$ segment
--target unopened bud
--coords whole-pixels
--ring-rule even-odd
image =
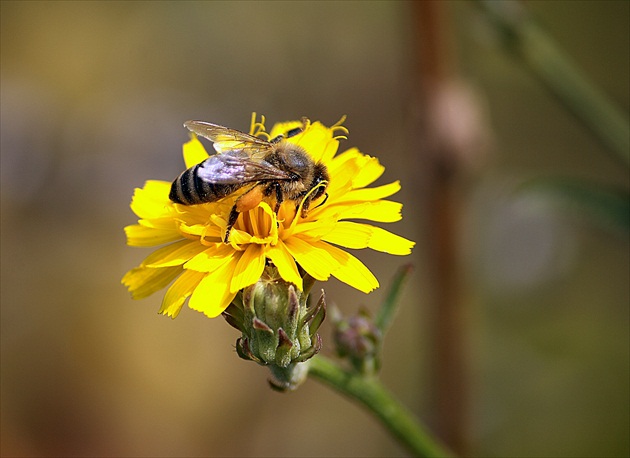
[[[257,283],[244,289],[241,296],[223,313],[227,322],[242,332],[242,336],[237,340],[236,349],[239,356],[270,367],[274,378],[270,382],[274,388],[284,391],[294,389],[306,378],[307,370],[303,363],[321,350],[321,338],[316,332],[325,316],[325,303],[324,296],[313,306],[307,307],[306,303],[307,295],[298,290],[291,284],[284,281],[279,275],[275,267],[268,266]]]
[[[334,332],[334,338],[338,355],[343,358],[347,358],[357,371],[370,374],[375,373],[378,369],[379,364],[378,357],[382,338],[382,334],[371,318],[368,311],[362,308],[357,315],[354,315],[343,319],[338,311],[333,314]]]

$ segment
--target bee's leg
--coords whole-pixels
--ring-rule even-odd
[[[301,214],[302,218],[306,218],[311,203],[313,199],[313,195],[310,195],[305,201],[302,210]],[[325,204],[325,203],[328,199],[329,195],[328,193],[325,193],[324,200],[315,207],[313,208],[317,208]]]
[[[317,208],[325,204],[328,199],[329,195],[330,194],[326,193],[325,194],[324,200],[315,207],[316,208]]]
[[[229,215],[226,230],[224,241],[224,243],[228,244],[229,243],[229,239],[230,233],[232,228],[236,222],[240,213],[237,209],[237,205],[235,204],[232,208]]]
[[[290,138],[299,134],[303,132],[310,124],[310,120],[304,116],[302,119],[302,125],[303,126],[291,129],[284,134],[281,134],[268,141],[273,144],[278,143],[282,140],[286,138]]]
[[[232,228],[236,222],[240,213],[246,212],[255,208],[261,201],[263,197],[263,191],[261,185],[257,184],[236,199],[236,201],[230,212],[228,219],[228,223],[226,228],[225,243],[229,243],[229,236]]]
[[[303,206],[302,204],[301,216],[302,218],[306,218],[310,206],[311,200],[311,196],[308,196],[304,201]]]
[[[281,141],[285,138],[284,135],[281,134],[277,136],[270,140],[269,139],[269,143],[275,144],[280,142]]]
[[[308,206],[308,202],[305,202],[303,206],[302,205],[301,216],[302,218],[306,218],[308,213],[309,208]]]
[[[276,182],[270,182],[264,189],[263,193],[264,197],[268,197],[275,193],[276,203],[273,211],[277,214],[284,199],[280,183]]]
[[[276,200],[275,211],[276,215],[277,215],[280,209],[280,207],[283,202],[284,198],[281,185],[279,183],[275,183],[274,188],[275,186]]]

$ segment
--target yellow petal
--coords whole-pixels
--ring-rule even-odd
[[[352,189],[352,180],[359,174],[360,170],[355,161],[347,161],[336,171],[330,171],[331,180],[327,190],[332,199],[345,195],[348,191]]]
[[[176,230],[168,229],[156,229],[147,227],[140,225],[131,225],[124,228],[127,238],[127,244],[131,246],[151,246],[160,245],[164,243],[170,242],[183,238]]]
[[[235,293],[242,289],[255,283],[259,280],[264,270],[266,258],[264,254],[264,246],[256,244],[250,244],[240,257],[233,273],[230,290]]]
[[[334,260],[330,254],[324,249],[314,247],[312,244],[296,236],[284,241],[289,252],[295,259],[300,266],[314,278],[321,281],[327,280],[330,276],[334,264]]]
[[[411,253],[411,249],[415,246],[415,242],[409,240],[378,227],[372,227],[372,236],[369,242],[368,248],[390,254],[395,255],[407,255]]]
[[[363,154],[355,147],[353,147],[341,153],[332,159],[328,167],[331,174],[336,174],[347,168],[351,161],[353,164],[362,158]]]
[[[278,232],[278,225],[276,215],[271,208],[266,202],[260,202],[259,206],[243,214],[243,223],[250,234],[254,235],[249,242],[262,244],[273,243],[277,242]]]
[[[147,180],[143,189],[145,193],[152,196],[156,199],[160,199],[167,200],[167,197],[170,190],[171,183],[167,181],[159,180]]]
[[[131,208],[134,213],[141,218],[161,218],[169,215],[171,211],[171,205],[168,197],[170,190],[170,183],[161,181],[147,181],[144,187],[135,189],[131,204]]]
[[[236,294],[231,292],[229,287],[233,270],[236,266],[236,263],[232,261],[225,264],[213,272],[205,275],[195,289],[189,301],[189,307],[194,310],[200,311],[210,318],[213,318],[219,315],[227,308],[234,298]]]
[[[375,201],[392,195],[398,192],[401,188],[399,180],[385,185],[372,188],[367,188],[357,189],[350,191],[345,195],[336,199],[335,202],[358,201]]]
[[[150,268],[141,266],[131,270],[124,275],[122,282],[128,289],[131,293],[134,299],[140,299],[148,296],[168,285],[173,279],[182,272],[182,268],[178,266],[174,267],[160,268]]]
[[[385,167],[380,164],[377,158],[371,157],[366,155],[361,159],[360,173],[352,180],[352,186],[356,189],[365,187],[377,180],[385,171]]]
[[[328,162],[333,157],[337,150],[339,142],[333,138],[331,129],[327,128],[319,122],[313,122],[304,133],[294,136],[287,140],[304,148],[316,162]],[[300,122],[296,127],[302,126]]]
[[[203,278],[205,274],[189,270],[183,272],[169,288],[164,296],[159,313],[175,318],[179,313],[186,299],[191,295],[195,288]]]
[[[173,252],[187,245],[192,242],[189,240],[180,240],[180,241],[173,243],[158,249],[152,253],[143,261],[141,265],[145,267],[150,267],[154,268],[159,267],[165,267],[158,265],[153,265],[154,263],[159,261]],[[181,265],[179,264],[172,264],[175,265]]]
[[[302,127],[302,121],[289,121],[277,123],[273,126],[269,134],[272,139],[279,135],[283,135],[287,132],[293,129]],[[293,138],[298,138],[304,134],[299,134]]]
[[[324,241],[345,247],[355,249],[368,248],[387,253],[397,255],[405,255],[410,254],[411,249],[416,243],[378,227],[360,223],[342,221],[336,224],[334,230],[322,238]]]
[[[236,253],[230,245],[226,245],[221,242],[213,244],[204,251],[200,253],[184,264],[184,268],[194,270],[200,272],[213,272],[232,260]]]
[[[329,172],[336,179],[350,173],[351,177],[352,188],[356,189],[369,185],[381,176],[385,169],[379,162],[377,158],[362,154],[357,148],[350,148],[334,158],[329,166]]]
[[[186,239],[162,248],[156,251],[146,258],[143,264],[149,267],[161,267],[181,265],[188,261],[201,252],[208,248],[197,241],[193,241]]]
[[[200,142],[195,135],[191,140],[187,142],[183,145],[183,155],[186,168],[189,168],[200,163],[209,157],[209,156],[201,142]]]
[[[294,259],[282,241],[280,240],[276,246],[270,246],[266,252],[267,257],[270,259],[277,268],[280,275],[286,282],[293,283],[301,292],[303,289],[303,283]]]
[[[193,224],[195,225],[180,224],[179,229],[182,233],[201,237],[206,240],[213,238],[215,242],[219,242],[221,239],[222,232],[220,228],[216,226],[203,224]]]
[[[365,293],[368,293],[379,287],[379,283],[375,276],[371,273],[367,267],[355,257],[345,251],[335,247],[325,242],[318,241],[313,243],[316,247],[321,248],[331,255],[337,264],[336,268],[332,271],[332,275],[341,281]]]
[[[388,200],[378,200],[375,202],[347,202],[343,204],[329,206],[322,210],[322,214],[317,215],[321,218],[326,217],[338,220],[341,219],[363,219],[371,221],[376,221],[380,223],[393,223],[402,219],[401,211],[402,209],[402,204]]]
[[[321,238],[325,241],[348,248],[357,249],[367,248],[372,235],[372,226],[365,225],[352,222],[344,222],[343,221],[335,224],[333,229]]]
[[[330,161],[335,155],[338,150],[339,142],[338,140],[332,139],[327,142],[320,155],[315,158],[316,161],[326,163]]]
[[[320,216],[317,220],[309,222],[303,222],[299,224],[296,224],[291,233],[292,235],[297,234],[303,234],[310,238],[314,238],[319,239],[334,229],[336,223],[336,219],[327,219]]]
[[[170,230],[177,231],[177,226],[176,221],[170,216],[166,217],[160,218],[140,219],[137,224],[147,228]]]

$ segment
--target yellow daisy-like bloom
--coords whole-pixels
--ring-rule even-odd
[[[122,283],[127,286],[134,299],[143,298],[173,283],[166,292],[159,312],[172,317],[177,316],[188,297],[189,307],[211,317],[219,316],[229,305],[240,290],[257,282],[268,262],[273,263],[283,279],[302,290],[302,278],[298,266],[315,279],[324,281],[333,276],[366,294],[379,286],[377,279],[360,260],[337,246],[353,249],[368,248],[396,255],[408,255],[415,243],[376,226],[348,220],[364,220],[380,222],[394,222],[401,219],[402,204],[384,199],[400,190],[399,181],[372,188],[366,188],[383,174],[384,168],[377,159],[363,154],[353,147],[336,156],[340,137],[336,133],[348,133],[340,122],[328,128],[318,122],[309,124],[303,132],[287,139],[305,149],[315,162],[322,162],[328,169],[330,181],[326,190],[328,196],[313,203],[305,219],[295,208],[295,202],[285,201],[276,216],[269,203],[263,201],[255,208],[240,215],[230,234],[229,245],[222,242],[228,216],[238,192],[217,202],[188,206],[177,204],[168,199],[171,183],[162,181],[148,181],[143,188],[136,189],[130,207],[139,218],[138,224],[125,227],[128,245],[141,247],[163,245],[123,277]],[[210,157],[201,143],[195,136],[182,147],[186,167],[191,167]],[[264,130],[264,120],[256,123],[253,115],[250,134],[272,138],[302,125],[300,121],[276,124],[268,135]]]

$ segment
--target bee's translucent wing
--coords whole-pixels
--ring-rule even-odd
[[[230,150],[241,150],[253,154],[261,150],[265,150],[270,148],[270,143],[264,140],[242,132],[222,126],[202,121],[187,121],[183,125],[194,133],[213,142],[215,150],[220,153]]]
[[[242,151],[228,151],[224,153],[212,156],[200,164],[197,175],[200,179],[211,183],[224,185],[269,180],[286,180],[291,179],[290,175],[282,170],[261,159],[254,158]]]

